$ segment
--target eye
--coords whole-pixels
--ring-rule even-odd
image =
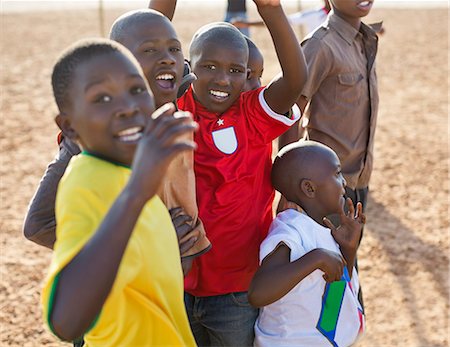
[[[207,64],[206,66],[205,64],[205,68],[211,70],[216,70],[216,66],[211,64]]]
[[[145,92],[146,92],[146,88],[142,86],[136,86],[131,88],[131,94],[141,94]]]
[[[154,48],[150,48],[152,47],[144,49],[144,52],[147,53],[152,53],[156,52],[156,49]]]
[[[242,73],[245,72],[241,69],[235,68],[230,68],[230,73]]]
[[[181,48],[179,47],[171,47],[170,50],[172,52],[181,52]]]
[[[112,99],[112,97],[108,95],[104,94],[103,94],[101,95],[100,95],[94,99],[94,102],[97,103],[107,103],[111,101]]]

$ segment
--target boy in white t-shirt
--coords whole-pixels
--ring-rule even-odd
[[[357,296],[359,284],[354,264],[360,236],[365,219],[360,202],[355,209],[349,199],[344,199],[346,181],[342,175],[339,160],[335,152],[325,145],[312,141],[299,141],[283,148],[275,160],[272,172],[272,182],[275,188],[289,200],[302,207],[303,213],[290,208],[279,214],[271,225],[268,236],[260,246],[261,266],[253,278],[248,295],[251,305],[262,308],[255,326],[255,346],[348,346],[354,343],[364,329],[364,317]],[[340,227],[335,227],[325,216],[335,213],[340,214]],[[344,212],[344,203],[348,205],[349,213]]]

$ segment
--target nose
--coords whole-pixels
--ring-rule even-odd
[[[215,81],[218,85],[223,86],[228,86],[230,82],[229,77],[226,71],[224,70],[219,70],[216,75],[216,79]]]
[[[342,174],[341,173],[342,177],[342,182],[344,189],[347,185],[347,184],[346,180]]]
[[[139,112],[139,107],[136,101],[134,100],[130,97],[124,97],[118,109],[114,115],[118,118],[126,118],[131,117],[135,115]]]
[[[169,51],[164,50],[161,54],[159,58],[159,62],[160,64],[169,65],[174,65],[176,61],[173,56],[171,52]]]

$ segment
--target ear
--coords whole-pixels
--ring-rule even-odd
[[[75,142],[77,141],[78,137],[78,135],[71,125],[71,121],[67,114],[63,112],[62,112],[55,116],[55,121],[57,125],[61,130],[65,136]]]
[[[315,196],[316,187],[315,183],[311,180],[307,179],[302,179],[300,183],[300,188],[303,193],[309,198],[314,198]]]

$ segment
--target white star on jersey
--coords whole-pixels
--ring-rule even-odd
[[[217,122],[218,126],[220,126],[224,125],[224,120],[222,119],[218,119]]]

